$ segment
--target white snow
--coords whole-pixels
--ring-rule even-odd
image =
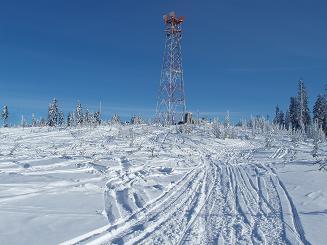
[[[176,127],[167,128],[145,125],[110,125],[94,128],[55,129],[45,128],[0,128],[0,242],[6,244],[74,244],[78,243],[97,244],[178,244],[182,243],[201,244],[327,244],[327,172],[319,171],[311,152],[313,146],[310,140],[294,144],[284,131],[274,135],[271,148],[266,148],[264,137],[259,135],[253,137],[243,129],[235,129],[240,137],[225,140],[215,138],[209,125],[194,126],[182,134]],[[326,143],[321,143],[320,155],[327,156]]]

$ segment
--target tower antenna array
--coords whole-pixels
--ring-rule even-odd
[[[184,21],[184,17],[176,17],[175,11],[163,16],[165,27],[165,46],[162,69],[161,73],[160,86],[156,111],[156,117],[157,121],[164,125],[172,125],[182,121],[185,113],[186,107],[184,88],[182,61],[181,44],[182,34],[181,25]]]

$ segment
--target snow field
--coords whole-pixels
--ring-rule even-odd
[[[41,128],[0,129],[0,239],[15,244],[27,243],[40,244],[115,244],[280,244],[321,244],[327,238],[323,231],[312,229],[313,222],[319,222],[321,228],[326,227],[326,173],[316,171],[310,153],[312,145],[309,141],[296,146],[296,153],[287,135],[276,135],[271,148],[264,148],[264,138],[259,136],[247,140],[241,135],[247,133],[238,128],[239,139],[215,139],[208,127],[195,126],[190,133],[182,133],[174,127],[166,128],[144,125],[133,125],[127,126],[112,125],[95,128],[55,129]],[[301,176],[316,180],[314,186],[301,184]],[[322,154],[327,153],[324,145]]]

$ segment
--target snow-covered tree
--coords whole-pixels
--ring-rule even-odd
[[[290,100],[289,113],[290,125],[291,123],[292,130],[296,130],[300,129],[300,109],[298,99],[297,97],[291,97]]]
[[[21,127],[25,128],[27,125],[26,120],[23,114],[21,117]]]
[[[224,126],[226,127],[230,127],[232,124],[230,114],[229,110],[228,112],[227,110],[224,122]]]
[[[45,118],[41,117],[40,120],[39,125],[40,123],[40,127],[42,127],[46,126],[47,123]]]
[[[101,116],[100,111],[98,111],[94,113],[93,117],[94,119],[93,118],[94,121],[95,126],[96,125],[100,125],[101,123]]]
[[[58,114],[58,124],[61,128],[64,124],[64,114],[61,110]]]
[[[4,127],[8,127],[8,121],[9,113],[7,105],[6,104],[3,108],[1,115],[1,117],[3,121],[3,125]]]
[[[279,116],[279,123],[280,127],[284,127],[285,123],[285,116],[283,111],[280,111]]]
[[[83,123],[83,115],[82,106],[80,102],[78,102],[76,108],[75,114],[75,118],[77,126],[81,126]]]
[[[304,87],[304,82],[301,78],[301,80],[299,80],[298,91],[298,97],[297,95],[299,106],[299,123],[302,130],[307,130],[311,120],[310,116],[310,112],[308,106],[308,98],[305,86]]]
[[[313,108],[313,119],[314,123],[316,123],[322,128],[326,135],[327,133],[326,123],[327,121],[327,99],[326,95],[318,95],[318,96]]]
[[[221,131],[220,125],[218,119],[215,118],[212,124],[212,132],[216,138],[222,138],[223,134],[222,129]]]
[[[316,137],[315,139],[314,137],[313,142],[313,146],[314,144],[312,152],[312,155],[315,159],[318,155],[319,145],[319,142]]]
[[[83,124],[86,125],[90,125],[92,122],[92,113],[90,113],[88,109],[85,109],[85,112],[83,114]]]
[[[58,120],[58,109],[57,100],[54,98],[52,102],[49,104],[48,113],[48,123],[47,121],[48,126],[53,127],[57,126]]]
[[[284,119],[284,115],[283,110],[282,112],[277,104],[275,111],[275,116],[273,120],[273,123],[278,126],[281,127],[283,127],[285,122]]]
[[[33,112],[32,116],[32,120],[31,125],[32,127],[36,127],[37,125],[37,121]]]
[[[291,126],[290,118],[289,111],[288,109],[285,114],[285,120],[284,118],[285,123],[284,121],[285,127],[288,131],[289,130]]]
[[[235,138],[236,136],[235,129],[233,127],[232,122],[229,111],[227,111],[224,120],[223,127],[219,128],[221,129],[221,138],[225,139],[226,138]],[[217,120],[216,118],[217,123],[219,122],[217,117]]]
[[[244,121],[240,120],[235,124],[236,127],[240,127],[244,126],[243,122]]]
[[[278,105],[276,105],[275,114],[275,116],[273,120],[273,123],[277,125],[278,124],[279,124],[278,118],[279,116],[280,110]]]
[[[139,116],[136,115],[132,116],[132,117],[130,121],[131,124],[141,124],[142,122],[142,118]]]
[[[265,147],[267,148],[271,148],[272,144],[272,133],[269,129],[268,131],[266,131],[264,135],[265,135]]]
[[[116,114],[112,117],[111,122],[115,124],[120,124],[121,122],[120,118],[118,114]]]
[[[74,117],[72,112],[69,112],[67,116],[67,127],[72,127],[74,124],[74,118],[73,120]]]
[[[317,156],[318,158],[319,144],[319,143],[325,141],[326,137],[325,134],[322,129],[322,126],[318,124],[317,120],[316,122],[314,122],[310,128],[310,135],[313,140],[313,145],[312,156],[316,158]]]

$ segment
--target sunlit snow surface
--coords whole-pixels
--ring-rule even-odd
[[[318,171],[311,153],[313,147],[310,141],[294,145],[285,134],[275,134],[271,148],[266,149],[263,136],[252,137],[251,132],[239,129],[237,139],[217,139],[213,136],[209,125],[196,126],[181,134],[175,127],[167,128],[143,125],[120,126],[113,125],[94,128],[58,129],[38,128],[0,128],[0,244],[7,244],[85,244],[224,244],[327,244],[327,172]],[[320,155],[327,155],[325,143],[320,150]]]

